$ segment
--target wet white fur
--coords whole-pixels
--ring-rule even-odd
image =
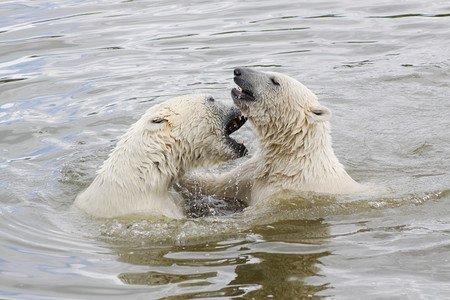
[[[209,165],[224,161],[236,157],[235,152],[225,143],[223,135],[223,124],[226,113],[230,109],[213,100],[209,95],[187,95],[174,98],[150,108],[121,138],[107,160],[103,164],[91,185],[77,197],[74,203],[78,208],[95,217],[113,217],[135,213],[146,213],[174,218],[180,218],[184,216],[184,206],[182,198],[173,188],[173,184],[187,171],[195,167]]]
[[[308,191],[333,194],[344,194],[351,193],[361,190],[363,186],[356,182],[348,175],[343,166],[338,160],[332,148],[329,120],[331,116],[330,110],[319,104],[316,95],[298,81],[280,73],[268,72],[261,77],[254,92],[257,102],[235,102],[247,116],[256,129],[259,137],[260,145],[260,151],[250,159],[228,173],[222,174],[195,174],[184,179],[183,184],[190,189],[200,191],[205,194],[214,194],[233,198],[237,197],[251,205],[267,200],[279,193]],[[275,78],[281,86],[274,86],[271,82],[271,78]]]

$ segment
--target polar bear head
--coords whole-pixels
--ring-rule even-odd
[[[214,99],[211,95],[203,94],[195,94],[176,97],[149,108],[139,121],[135,123],[127,134],[131,138],[137,138],[140,146],[136,147],[135,151],[145,151],[145,156],[153,162],[162,173],[168,172],[172,174],[181,173],[195,167],[209,165],[244,156],[248,153],[246,147],[242,144],[235,141],[230,135],[244,124],[246,119],[236,106],[228,106]],[[127,140],[125,135],[121,141]]]
[[[248,68],[236,68],[234,71],[234,80],[238,87],[233,89],[231,93],[235,103],[247,116],[252,123],[258,128],[271,128],[284,129],[281,127],[288,127],[293,124],[304,125],[304,123],[321,123],[329,120],[331,113],[329,109],[319,104],[316,95],[311,92],[308,88],[296,80],[286,75],[274,72],[262,72]]]

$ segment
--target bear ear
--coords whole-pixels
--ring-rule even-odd
[[[156,112],[149,116],[149,119],[152,124],[161,125],[168,122],[169,118],[172,113],[172,111],[166,108],[162,108],[164,109],[160,109]]]
[[[158,117],[154,117],[151,121],[153,123],[161,123],[167,121],[167,119],[165,119],[165,118],[161,116],[156,116]]]
[[[309,117],[315,122],[323,122],[328,121],[331,117],[332,114],[330,110],[324,106],[320,105],[316,105],[312,107],[311,106]]]
[[[165,127],[169,120],[167,116],[158,112],[159,113],[154,114],[147,119],[147,121],[150,127],[148,127],[153,129],[151,130],[158,130]]]

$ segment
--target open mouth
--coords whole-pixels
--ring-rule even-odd
[[[253,94],[250,90],[245,89],[238,86],[237,88],[233,88],[231,93],[234,100],[242,100],[251,101],[255,101],[255,98]]]
[[[239,110],[235,109],[227,119],[225,126],[224,132],[226,140],[233,149],[238,155],[240,157],[247,155],[248,151],[244,144],[244,140],[242,143],[238,143],[235,139],[233,139],[230,135],[242,127],[247,120],[247,118],[241,114]]]

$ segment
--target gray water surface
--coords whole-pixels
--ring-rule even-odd
[[[446,1],[246,1],[68,1],[21,0],[0,2],[0,299],[173,299],[210,298],[281,299],[449,299],[450,294],[450,4]],[[91,219],[72,207],[73,200],[93,179],[96,171],[125,130],[148,108],[173,96],[189,93],[207,92],[231,104],[232,70],[236,65],[286,73],[308,86],[333,113],[331,123],[334,146],[337,155],[353,178],[360,182],[382,187],[383,193],[357,198],[322,198],[312,195],[242,211],[241,207],[213,198],[190,200],[194,208],[187,219],[176,221],[138,217],[108,220]],[[252,155],[257,149],[257,139],[249,123],[235,135],[245,140]],[[212,169],[218,172],[231,168],[248,157]]]

